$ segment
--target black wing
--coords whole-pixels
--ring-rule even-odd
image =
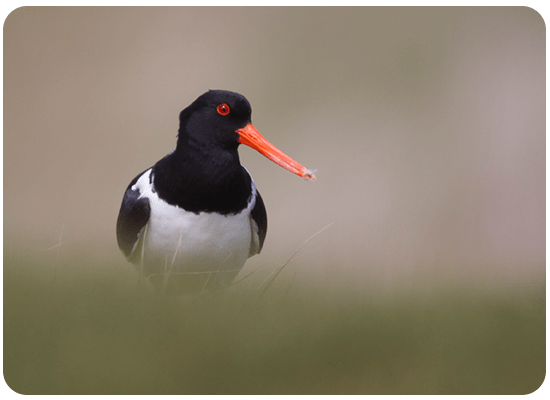
[[[118,244],[119,247],[128,259],[131,255],[133,250],[139,238],[140,233],[149,220],[150,214],[150,205],[147,198],[143,198],[139,199],[140,194],[139,190],[132,190],[131,188],[146,171],[140,174],[130,183],[125,192],[117,221],[116,231]]]
[[[256,190],[256,202],[254,207],[251,212],[251,219],[255,222],[258,229],[256,233],[258,234],[259,241],[259,245],[257,251],[253,254],[258,254],[261,252],[265,239],[267,231],[267,216],[265,206],[262,198],[258,190]]]

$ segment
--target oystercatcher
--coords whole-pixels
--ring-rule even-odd
[[[215,290],[231,283],[248,258],[260,252],[266,236],[267,218],[264,203],[249,172],[239,163],[238,144],[250,146],[271,160],[306,180],[316,180],[314,174],[269,143],[251,124],[251,108],[247,99],[240,94],[222,90],[210,90],[199,97],[179,114],[180,121],[176,149],[133,179],[127,188],[122,201],[116,228],[118,244],[124,255],[154,287],[167,293],[186,294]]]

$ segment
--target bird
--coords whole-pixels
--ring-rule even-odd
[[[228,288],[248,258],[261,252],[267,234],[267,216],[264,202],[249,172],[240,162],[238,151],[240,143],[251,147],[275,163],[306,180],[316,180],[315,171],[307,169],[267,141],[251,123],[251,104],[242,94],[224,90],[210,90],[200,96],[179,114],[179,127],[175,149],[133,179],[125,190],[116,225],[117,243],[124,256],[157,291],[173,295],[190,295]]]

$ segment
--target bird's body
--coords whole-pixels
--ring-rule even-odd
[[[267,143],[250,123],[250,106],[243,96],[228,91],[209,91],[200,97],[180,114],[180,128],[176,150],[136,177],[130,184],[125,193],[117,222],[117,237],[119,246],[124,254],[154,286],[169,293],[184,294],[216,289],[230,284],[249,257],[261,252],[267,229],[267,217],[263,201],[248,171],[240,164],[237,148],[240,143],[250,145],[286,168],[308,179],[315,179],[310,172]]]
[[[128,213],[121,210],[121,215],[131,215],[137,211],[141,212],[138,201],[147,199],[149,217],[146,231],[144,224],[134,237],[126,242],[132,245],[124,251],[130,261],[136,264],[151,283],[158,287],[172,283],[167,289],[174,288],[176,283],[184,292],[194,292],[226,286],[232,281],[249,257],[259,253],[266,235],[267,225],[266,213],[262,200],[253,183],[245,208],[235,213],[221,214],[217,212],[192,212],[170,204],[159,197],[155,189],[155,180],[154,167],[138,176],[127,189],[127,207],[123,202],[123,207]],[[124,217],[119,217],[119,230],[124,228]],[[254,208],[259,216],[257,222],[251,217]],[[123,240],[120,232],[119,242]]]

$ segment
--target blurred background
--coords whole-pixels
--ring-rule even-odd
[[[13,390],[25,393],[522,393],[533,392],[544,380],[545,210],[545,24],[539,13],[527,8],[26,8],[13,10],[4,23],[4,377]],[[226,89],[244,94],[252,104],[254,125],[267,139],[309,169],[317,169],[317,182],[305,182],[243,145],[240,150],[241,161],[252,174],[266,204],[270,226],[262,254],[249,259],[238,278],[257,271],[233,289],[233,308],[204,326],[202,316],[220,309],[215,301],[200,304],[161,299],[136,308],[132,298],[138,279],[116,246],[115,223],[123,193],[129,181],[175,147],[179,112],[208,89]],[[165,329],[179,332],[178,318],[196,321],[185,333],[195,348],[204,337],[203,352],[185,353],[201,367],[195,370],[164,347],[149,347]],[[331,226],[313,238],[285,268],[260,303],[266,307],[243,314],[237,305],[258,303],[256,288],[311,236],[332,222]],[[319,369],[287,360],[276,362],[282,343],[310,344],[306,359]],[[212,331],[224,331],[245,347],[211,346]],[[327,332],[340,343],[362,343],[344,359]],[[162,321],[137,327],[123,318],[130,309],[141,321],[156,317]],[[242,326],[266,339],[242,342]],[[242,369],[242,365],[264,365],[268,358],[274,369]],[[173,349],[190,350],[172,332]],[[285,347],[289,360],[297,355],[296,348]],[[181,380],[182,369],[196,378]],[[226,383],[217,387],[208,376]],[[222,365],[230,360],[231,374]]]

